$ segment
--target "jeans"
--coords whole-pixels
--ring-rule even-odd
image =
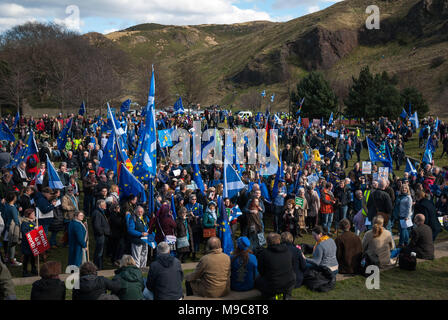
[[[100,270],[103,268],[103,256],[105,240],[105,236],[103,235],[101,236],[95,236],[95,242],[94,261],[95,265],[99,268],[97,269]]]
[[[330,233],[330,229],[332,224],[334,213],[330,213],[326,214],[322,214],[322,225],[325,232]]]
[[[399,241],[399,245],[408,245],[410,240],[409,238],[410,228],[403,228],[402,229],[401,224],[399,224],[399,236],[400,234]]]
[[[57,234],[60,232],[58,231],[52,231],[51,233],[50,242],[50,246],[56,246],[57,244]]]
[[[338,216],[335,222],[335,227],[337,231],[339,223],[342,219],[345,219],[347,215],[348,207],[346,204],[345,206],[341,206],[338,210]]]

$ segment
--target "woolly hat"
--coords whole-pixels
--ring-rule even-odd
[[[246,237],[242,236],[244,237],[239,237],[237,240],[237,245],[240,250],[245,250],[249,248],[250,246],[250,240]]]

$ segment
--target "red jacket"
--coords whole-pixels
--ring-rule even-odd
[[[322,191],[321,200],[320,211],[323,215],[324,214],[334,213],[334,209],[333,205],[334,203],[332,197],[324,190]],[[331,202],[327,204],[326,202]],[[324,200],[326,201],[324,202],[323,199]]]

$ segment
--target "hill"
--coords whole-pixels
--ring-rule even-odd
[[[276,98],[274,109],[288,110],[288,90],[293,90],[298,80],[312,70],[321,71],[340,97],[346,95],[353,76],[357,76],[363,66],[368,65],[373,72],[387,71],[398,76],[400,88],[414,86],[421,91],[430,104],[431,113],[448,117],[448,4],[448,0],[346,0],[321,11],[283,23],[260,21],[239,24],[225,25],[168,26],[156,24],[143,24],[105,35],[87,34],[92,42],[118,46],[129,54],[135,66],[145,63],[155,63],[157,68],[164,70],[159,76],[167,86],[169,100],[174,101],[182,86],[179,82],[186,69],[179,66],[195,66],[207,85],[208,93],[201,105],[216,103],[228,105],[241,109],[241,96],[253,90],[260,92],[265,88],[268,94],[275,92]],[[366,7],[376,4],[380,10],[380,30],[366,30],[365,23],[367,18]],[[135,98],[138,80],[130,74],[127,95]]]

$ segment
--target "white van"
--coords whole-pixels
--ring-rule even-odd
[[[239,113],[238,111],[238,116],[242,118],[242,119],[246,119],[247,118],[252,117],[252,112],[250,111],[240,111]]]

